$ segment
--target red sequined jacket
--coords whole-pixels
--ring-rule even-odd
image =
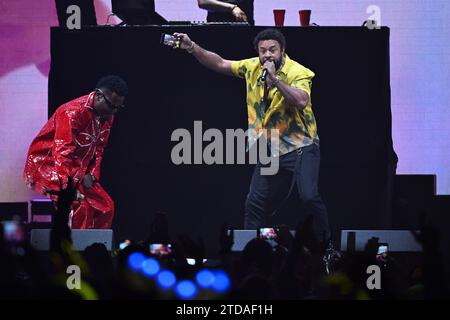
[[[67,180],[70,175],[75,183],[82,181],[85,174],[89,173],[98,181],[100,177],[100,167],[104,149],[107,143],[114,116],[110,116],[106,121],[97,116],[92,107],[93,103],[94,92],[87,95],[73,100],[59,107],[38,134],[31,144],[25,163],[24,176],[28,186],[38,192],[44,194],[46,189],[59,190],[59,178],[65,187]]]

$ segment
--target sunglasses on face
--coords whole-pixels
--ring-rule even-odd
[[[125,108],[125,105],[120,105],[118,106],[113,104],[107,97],[102,90],[98,89],[97,90],[103,97],[109,109],[113,110],[114,111],[118,110],[117,111],[121,110]]]

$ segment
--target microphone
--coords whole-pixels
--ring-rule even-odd
[[[268,72],[267,68],[264,68],[263,71],[261,78],[261,82],[262,81],[264,82],[268,73]]]

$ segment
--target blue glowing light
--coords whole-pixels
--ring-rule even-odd
[[[137,252],[130,254],[128,258],[128,263],[130,267],[131,268],[135,270],[140,270],[142,267],[143,263],[146,259],[145,255],[141,253]]]
[[[230,286],[230,280],[228,276],[225,272],[221,270],[218,270],[214,272],[214,281],[212,285],[212,288],[218,292],[224,292],[228,290]]]
[[[188,280],[184,280],[180,282],[179,282],[176,287],[176,292],[179,298],[184,299],[190,299],[194,297],[197,293],[197,289],[195,285],[192,281]]]
[[[215,278],[214,274],[210,271],[206,269],[202,269],[204,270],[200,270],[196,275],[196,281],[199,286],[203,288],[207,288],[212,286],[215,280]]]
[[[155,259],[153,258],[149,258],[144,261],[142,265],[143,272],[148,276],[152,276],[156,275],[159,271],[160,270],[160,266],[159,262]]]
[[[159,273],[157,277],[157,281],[160,286],[164,288],[169,288],[171,287],[175,284],[176,280],[174,273],[168,270],[164,270]]]

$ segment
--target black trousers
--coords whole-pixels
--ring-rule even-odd
[[[320,160],[320,149],[318,145],[312,143],[312,145],[301,148],[286,154],[279,157],[279,169],[277,174],[273,175],[261,175],[261,165],[259,162],[255,167],[245,205],[245,218],[244,229],[255,229],[263,227],[268,216],[274,212],[280,204],[282,198],[287,196],[286,191],[286,186],[292,187],[292,182],[296,184],[299,197],[302,201],[307,215],[313,215],[314,227],[314,233],[319,241],[327,240],[331,237],[327,210],[318,192],[318,187]],[[284,191],[284,195],[279,194]]]

